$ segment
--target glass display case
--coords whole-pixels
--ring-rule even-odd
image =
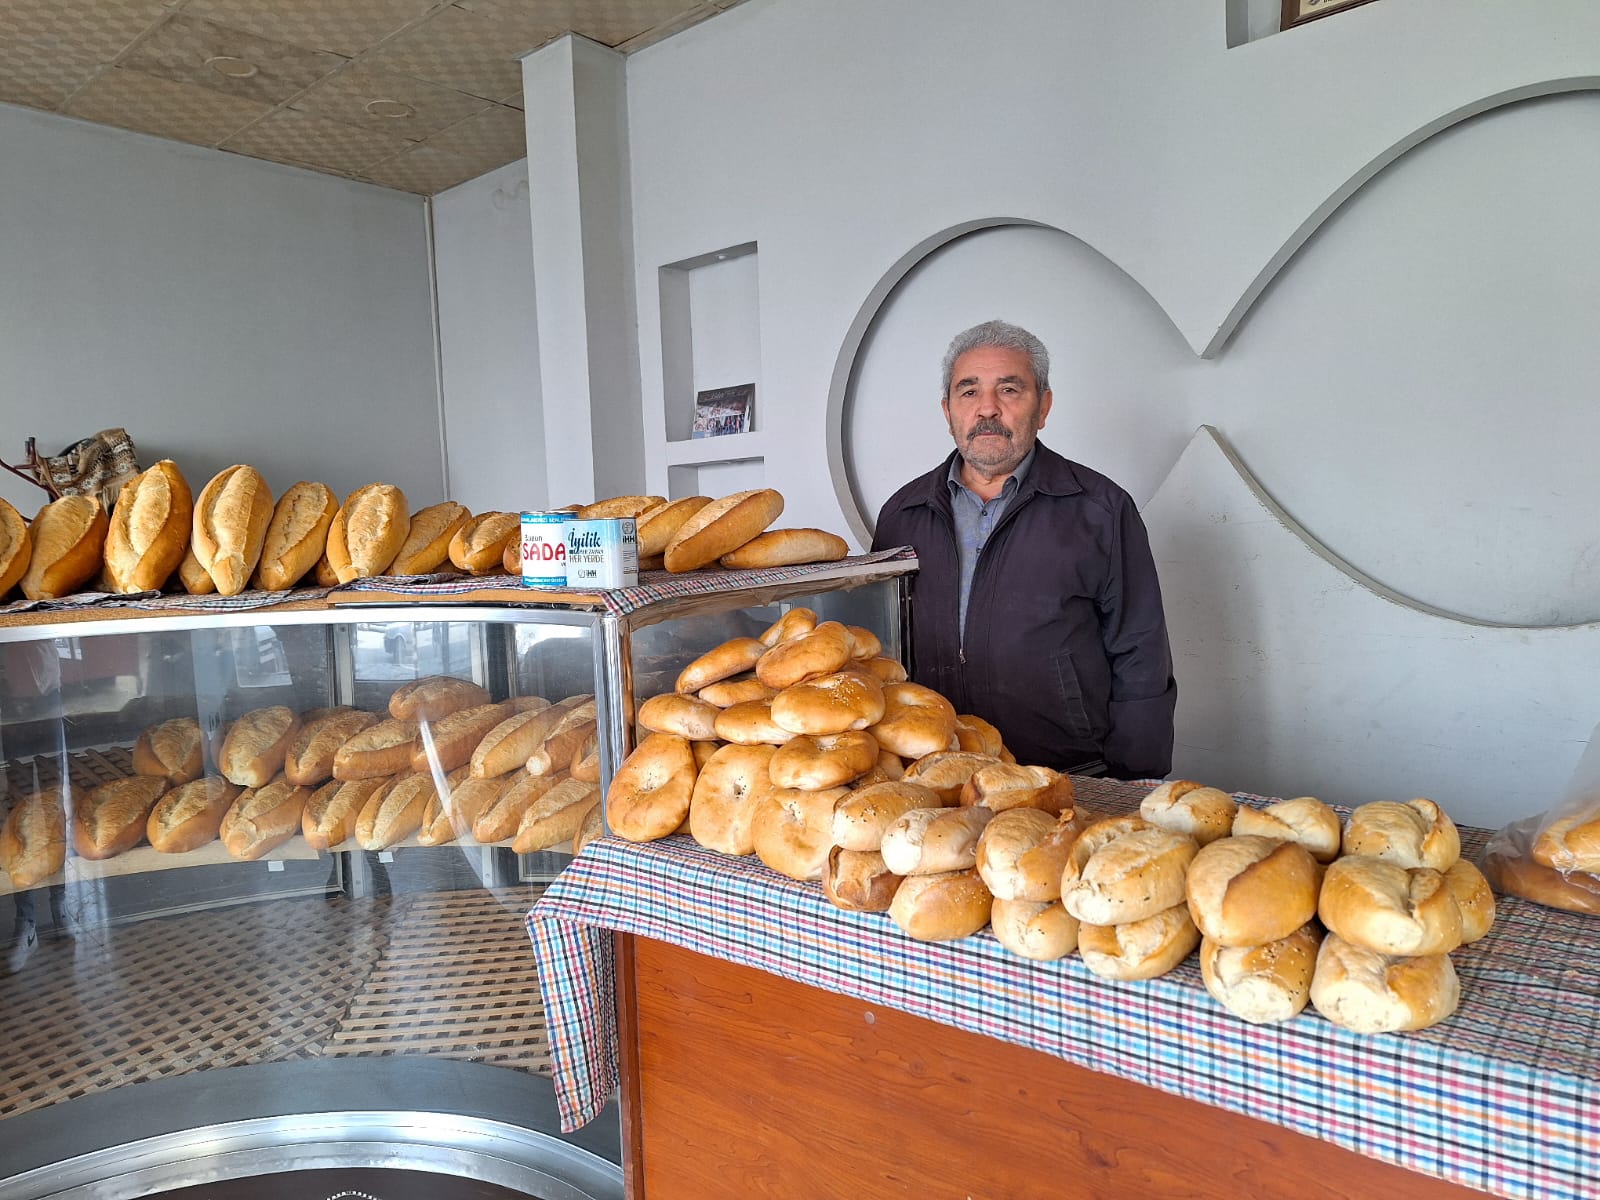
[[[622,1195],[616,1121],[560,1137],[548,1086],[543,1014],[523,917],[571,856],[571,821],[531,841],[518,817],[482,824],[516,786],[544,797],[563,785],[579,804],[599,806],[606,781],[632,746],[634,702],[670,688],[682,666],[725,639],[757,633],[795,604],[878,633],[887,654],[900,655],[906,561],[841,566],[774,585],[647,598],[625,610],[602,604],[346,603],[356,595],[247,611],[33,613],[0,617],[0,977],[0,1013],[7,1044],[0,1100],[0,1200],[62,1195],[139,1196],[308,1168],[430,1172],[430,1196],[501,1194],[443,1190],[447,1176],[534,1196]],[[183,847],[153,846],[155,814],[191,774],[224,791]],[[154,730],[195,728],[199,753],[188,771],[151,750]],[[293,832],[248,843],[270,820],[249,807],[276,787],[298,818]],[[311,828],[361,778],[370,821]],[[562,747],[539,775],[506,726],[541,728],[543,747]],[[459,680],[457,701],[406,710],[419,681]],[[353,723],[321,761],[306,747],[343,712]],[[472,779],[493,780],[500,791],[470,812],[455,803]],[[353,750],[362,734],[391,752],[383,774]],[[486,742],[517,751],[513,768],[482,755]],[[405,812],[383,824],[406,788]]]

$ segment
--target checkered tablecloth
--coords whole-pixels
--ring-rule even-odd
[[[1076,1064],[1279,1125],[1382,1160],[1496,1195],[1547,1200],[1600,1197],[1600,921],[1504,897],[1491,935],[1453,955],[1464,995],[1457,1014],[1427,1031],[1361,1037],[1335,1027],[1310,1009],[1281,1025],[1253,1026],[1234,1018],[1205,992],[1194,956],[1166,977],[1124,984],[1094,977],[1076,956],[1046,964],[1007,953],[989,931],[954,943],[920,943],[904,937],[885,914],[847,913],[831,907],[818,885],[781,878],[755,859],[722,857],[681,836],[643,846],[608,837],[593,843],[549,889],[526,920],[539,966],[562,1126],[570,1131],[595,1117],[618,1083],[612,930],[636,934],[1061,1057]],[[1078,779],[1080,803],[1104,813],[1133,809],[1146,786]],[[1479,852],[1488,832],[1463,829],[1464,854]]]

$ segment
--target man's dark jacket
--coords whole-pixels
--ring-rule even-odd
[[[1107,478],[1038,444],[1034,463],[978,557],[970,594],[964,646],[959,627],[959,562],[948,478],[953,457],[896,492],[879,513],[873,549],[910,544],[918,554],[920,569],[912,584],[912,678],[950,698],[960,712],[974,713],[995,724],[1019,762],[1067,770],[1103,760],[1110,775],[1163,777],[1170,770],[1176,692],[1159,588],[1146,531],[1131,497]]]

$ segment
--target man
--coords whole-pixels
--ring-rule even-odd
[[[1130,497],[1108,478],[1060,456],[1035,439],[1051,411],[1047,350],[1033,334],[1005,322],[991,321],[956,335],[945,357],[943,410],[957,449],[943,464],[900,489],[879,512],[874,549],[911,544],[921,560],[912,595],[912,678],[997,726],[1019,761],[1078,773],[1161,777],[1170,771],[1176,694],[1159,588],[1145,528]]]

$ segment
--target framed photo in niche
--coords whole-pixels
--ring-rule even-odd
[[[748,383],[738,385],[701,391],[697,393],[691,437],[695,439],[748,432],[752,427],[755,384]]]
[[[1370,0],[1282,0],[1280,29],[1284,30],[1333,13],[1349,9],[1372,1]]]

